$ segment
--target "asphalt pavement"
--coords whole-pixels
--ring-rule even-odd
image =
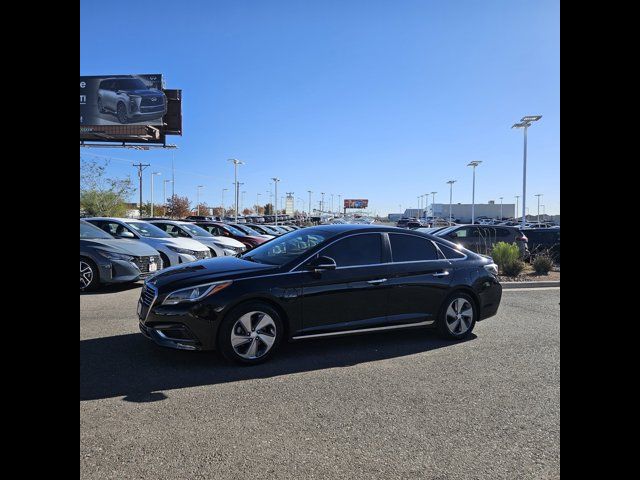
[[[546,479],[559,478],[559,288],[505,290],[498,315],[477,324],[471,339],[463,342],[443,341],[431,330],[398,331],[341,338],[311,340],[285,345],[270,362],[250,368],[227,364],[214,352],[186,352],[159,348],[138,333],[136,307],[140,285],[81,294],[80,347],[81,479],[233,479],[237,478],[328,479]]]

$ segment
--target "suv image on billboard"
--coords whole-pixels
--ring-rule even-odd
[[[97,97],[97,105],[99,113],[113,113],[121,124],[125,124],[132,120],[140,121],[148,119],[159,119],[164,116],[167,110],[167,103],[165,95],[161,90],[149,87],[139,78],[132,77],[128,78],[108,78],[101,81],[98,88]]]

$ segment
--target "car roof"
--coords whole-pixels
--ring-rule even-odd
[[[130,218],[112,217],[88,217],[84,219],[88,221],[93,220],[98,220],[117,221],[131,223],[135,222],[142,223],[148,223],[148,221],[144,220]]]

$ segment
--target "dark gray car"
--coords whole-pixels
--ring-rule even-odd
[[[162,261],[158,252],[147,244],[133,240],[116,239],[102,230],[84,220],[80,220],[80,290],[88,290],[96,287],[100,284],[134,282],[147,276],[162,268]]]
[[[457,225],[445,228],[434,233],[435,236],[441,237],[479,254],[489,254],[497,242],[515,243],[518,245],[521,255],[525,258],[528,254],[527,237],[519,228],[507,226],[479,225]]]

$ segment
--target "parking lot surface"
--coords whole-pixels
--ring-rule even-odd
[[[498,315],[478,324],[470,340],[460,343],[440,340],[432,330],[400,331],[332,339],[312,340],[285,345],[269,363],[249,368],[227,364],[214,352],[188,352],[163,349],[144,338],[138,331],[136,313],[139,286],[104,289],[96,293],[81,294],[80,347],[81,479],[151,478],[156,479],[296,478],[403,479],[540,479],[559,478],[559,289],[505,290]]]

